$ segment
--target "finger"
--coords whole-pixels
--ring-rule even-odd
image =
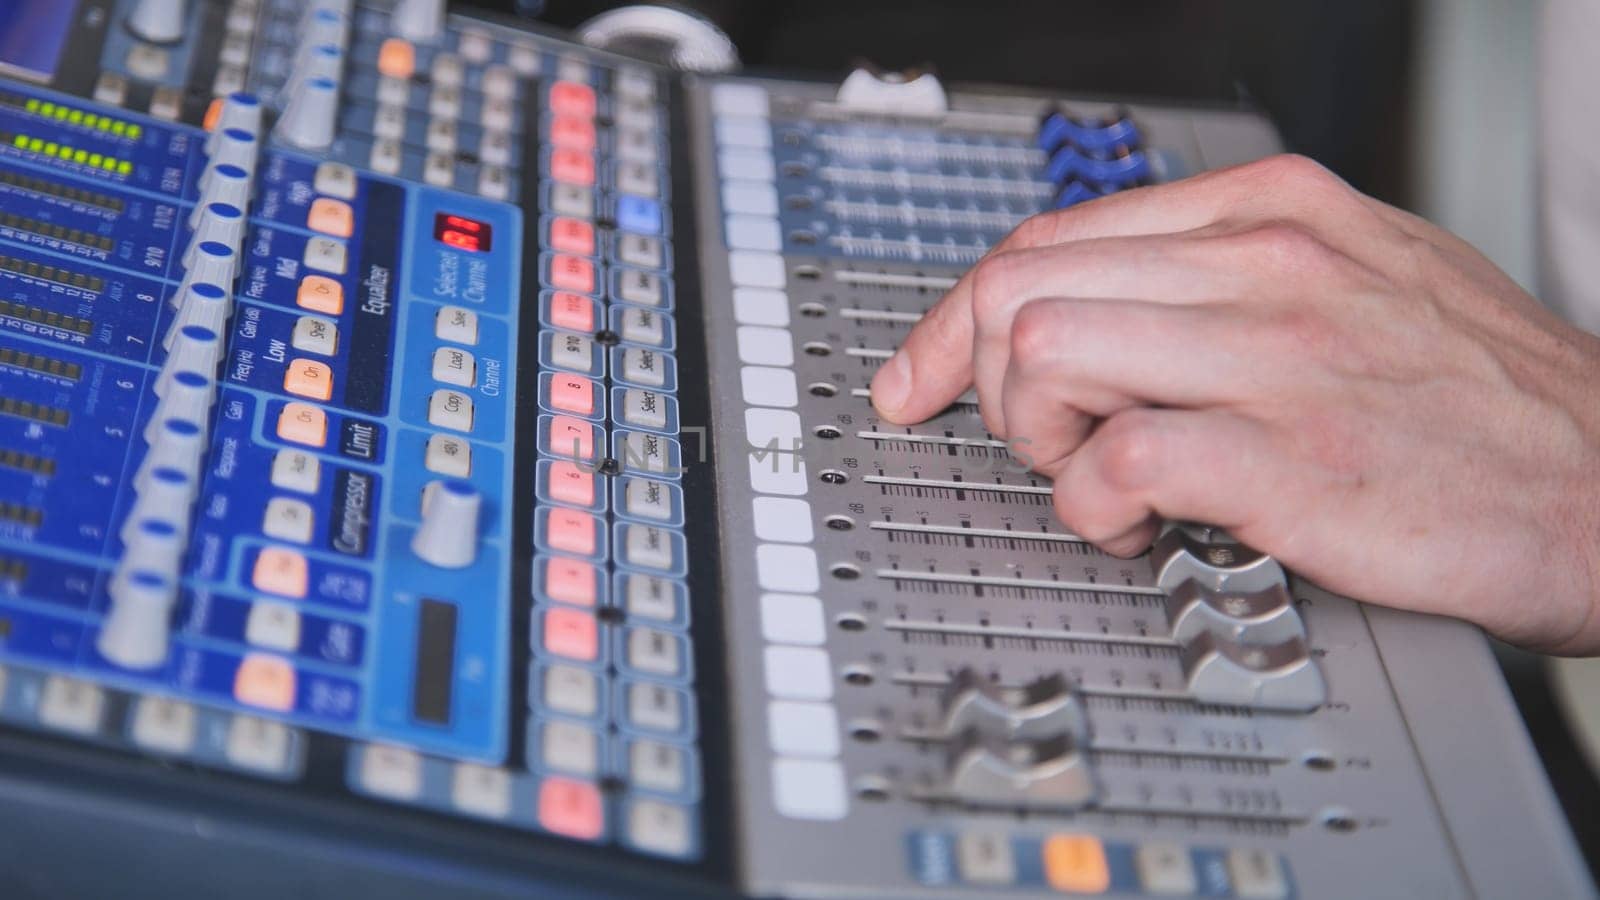
[[[1244,221],[1277,218],[1327,217],[1334,215],[1333,197],[1356,194],[1319,165],[1300,157],[1284,156],[1202,174],[1170,184],[1130,190],[1066,209],[1031,217],[992,249],[993,254],[1089,239],[1184,232],[1202,228],[1227,217]],[[872,400],[880,415],[889,421],[910,424],[938,413],[974,383],[971,362],[974,334],[973,273],[968,271],[910,333],[898,353],[887,362],[872,382]]]
[[[1043,298],[1061,297],[1142,300],[1183,304],[1259,295],[1267,282],[1275,293],[1282,285],[1269,271],[1229,264],[1239,254],[1230,240],[1207,229],[1178,235],[1104,238],[990,255],[974,269],[972,378],[986,425],[991,432],[1002,438],[1018,433],[1005,412],[1002,391],[1019,314]],[[1037,325],[1048,328],[1061,323],[1043,316]]]
[[[1094,421],[1136,406],[1199,407],[1234,404],[1261,391],[1282,367],[1270,356],[1251,354],[1251,335],[1259,330],[1236,307],[1223,305],[1183,306],[1135,301],[1050,299],[1031,302],[1016,315],[1001,396],[1009,440],[1024,448],[1033,468],[1054,477],[1088,435]]]
[[[1117,554],[1127,554],[1143,548],[1129,544],[1154,533],[1150,524],[1159,519],[1199,520],[1238,532],[1259,531],[1258,524],[1281,508],[1292,508],[1293,500],[1284,488],[1289,478],[1287,456],[1279,451],[1267,426],[1229,412],[1136,408],[1119,413],[1104,422],[1068,461],[1055,482],[1054,497],[1058,516],[1078,535]]]

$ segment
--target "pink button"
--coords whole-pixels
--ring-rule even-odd
[[[587,187],[592,186],[595,182],[595,164],[593,156],[589,153],[567,148],[557,148],[551,151],[550,164],[550,176],[557,181]]]
[[[552,418],[550,429],[550,452],[556,455],[586,461],[592,460],[594,455],[593,425],[583,420],[564,415],[558,415]]]
[[[554,461],[548,470],[548,484],[547,488],[550,498],[557,502],[587,507],[594,503],[594,480],[593,473],[571,462],[565,461]]]
[[[567,115],[590,119],[595,116],[597,109],[596,94],[591,87],[571,81],[557,81],[550,86],[549,102],[552,112],[558,115]]]
[[[595,289],[595,276],[593,264],[587,259],[581,257],[566,255],[557,255],[552,258],[550,273],[550,280],[554,288],[592,294]]]
[[[595,521],[591,515],[583,512],[561,508],[550,508],[547,519],[546,540],[550,547],[558,551],[584,556],[591,556],[596,552]]]
[[[575,839],[595,840],[603,833],[604,817],[600,792],[594,784],[561,778],[548,778],[540,786],[538,802],[538,819],[544,828],[554,833]]]
[[[591,223],[582,220],[564,217],[559,217],[550,222],[550,248],[559,252],[576,254],[582,256],[595,256],[595,240],[594,229]]]
[[[585,416],[594,414],[594,400],[593,383],[585,377],[565,374],[557,374],[551,379],[550,405],[556,409]]]
[[[550,298],[550,319],[552,325],[565,330],[583,333],[592,333],[594,329],[594,313],[592,301],[585,297],[568,292],[556,292]]]
[[[597,139],[596,129],[590,118],[568,115],[553,117],[550,126],[549,141],[553,146],[567,148],[591,154],[596,147]]]
[[[582,661],[594,661],[598,651],[598,622],[592,613],[563,607],[553,607],[545,611],[543,631],[544,648],[549,652],[567,658]]]
[[[595,568],[590,563],[562,558],[552,558],[547,561],[545,576],[545,594],[553,600],[578,606],[594,607],[597,597],[597,584]]]

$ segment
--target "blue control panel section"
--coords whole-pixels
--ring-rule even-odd
[[[200,195],[205,133],[24,88],[0,88],[0,497],[0,658],[139,692],[162,693],[321,729],[470,759],[503,760],[509,743],[511,469],[522,214],[507,204],[365,174],[274,149],[260,156],[211,429],[168,652],[157,667],[129,669],[97,650],[119,558],[155,411],[155,380],[168,354],[194,207]],[[431,483],[463,479],[483,498],[478,550],[471,564],[447,570],[428,565],[411,550]]]

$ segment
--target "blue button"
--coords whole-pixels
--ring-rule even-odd
[[[662,210],[658,201],[632,195],[625,194],[618,196],[616,213],[618,225],[624,230],[644,234],[660,234],[662,230]]]

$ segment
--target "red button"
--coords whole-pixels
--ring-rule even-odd
[[[583,220],[561,217],[550,221],[550,244],[552,249],[558,252],[576,254],[582,256],[595,256],[595,238],[593,225]]]
[[[545,576],[545,594],[553,600],[578,606],[594,607],[597,597],[597,582],[595,569],[590,563],[562,558],[552,558],[547,561]]]
[[[550,280],[554,288],[592,294],[595,289],[595,274],[593,264],[585,258],[567,255],[558,255],[552,258],[550,270]]]
[[[597,109],[596,95],[593,89],[586,85],[570,81],[557,81],[550,86],[549,101],[552,112],[558,115],[568,115],[591,119],[595,116]]]
[[[553,607],[545,611],[543,633],[544,648],[549,652],[567,658],[582,661],[594,661],[598,652],[598,622],[592,613],[564,607]]]
[[[554,461],[548,470],[548,483],[547,488],[550,498],[557,502],[586,507],[594,504],[594,479],[593,472],[568,461]]]
[[[549,452],[555,455],[585,461],[593,460],[594,453],[593,427],[589,422],[564,415],[557,415],[551,420],[549,446]]]
[[[558,292],[552,295],[550,303],[550,321],[553,326],[566,330],[583,333],[592,333],[594,329],[594,311],[592,301],[585,297],[567,292]]]
[[[597,136],[595,127],[590,118],[567,115],[551,119],[549,141],[553,146],[567,148],[591,154],[597,145]]]
[[[591,515],[579,511],[553,507],[549,511],[546,523],[546,539],[549,546],[555,550],[582,556],[591,556],[596,552],[595,521]]]
[[[595,164],[593,156],[589,153],[571,149],[557,148],[551,151],[549,175],[556,181],[587,187],[593,186],[595,182]]]
[[[592,415],[594,411],[594,398],[593,383],[585,377],[565,374],[557,374],[552,378],[549,402],[552,407],[563,411],[585,416]]]
[[[540,785],[538,812],[540,824],[547,830],[567,837],[585,840],[595,840],[602,834],[604,827],[603,807],[599,790],[594,784],[561,778],[549,778]]]

